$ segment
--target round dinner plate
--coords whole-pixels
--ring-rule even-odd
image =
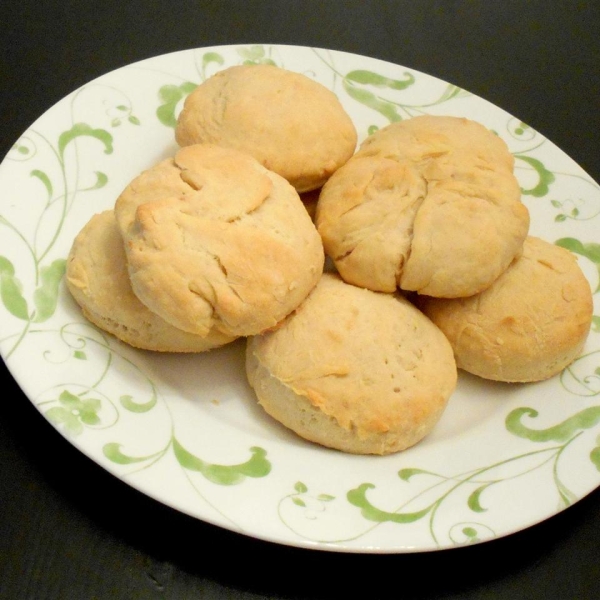
[[[600,311],[598,307],[600,260],[600,187],[567,155],[525,123],[468,91],[409,68],[362,56],[316,48],[273,45],[242,45],[192,49],[156,57],[115,70],[77,89],[46,112],[17,140],[0,166],[0,351],[11,373],[39,412],[82,452],[123,481],[156,500],[199,519],[250,536],[287,545],[333,551],[387,553],[428,551],[487,541],[521,530],[548,518],[578,501],[600,484]],[[404,452],[384,457],[349,455],[313,445],[280,426],[262,411],[244,375],[244,339],[202,355],[169,355],[135,350],[87,323],[62,282],[66,258],[75,236],[92,215],[112,207],[119,193],[136,174],[175,152],[174,125],[183,100],[195,86],[219,70],[240,63],[269,63],[310,76],[335,92],[356,124],[360,141],[376,128],[423,113],[462,116],[480,121],[504,139],[515,158],[515,169],[531,219],[530,233],[574,251],[591,285],[596,305],[592,329],[582,355],[560,375],[538,384],[498,384],[460,373],[458,386],[440,422],[425,440]]]

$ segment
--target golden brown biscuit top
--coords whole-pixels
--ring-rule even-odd
[[[172,160],[163,161],[134,180],[118,198],[115,208],[117,219],[125,240],[130,277],[134,291],[144,304],[174,326],[202,336],[214,326],[231,335],[251,335],[274,325],[291,311],[314,286],[322,271],[324,258],[321,240],[296,191],[282,178],[264,168],[250,156],[237,151],[210,145],[194,145],[180,150]]]
[[[177,329],[149,310],[133,293],[127,269],[125,250],[112,210],[107,210],[93,216],[77,235],[70,250],[65,277],[68,288],[82,309],[84,316],[104,330],[135,347],[164,352],[202,352],[233,341],[234,337],[213,329],[205,336],[199,336]]]
[[[522,253],[488,289],[472,297],[455,299],[421,298],[418,304],[446,334],[454,347],[459,366],[483,377],[507,381],[533,381],[547,378],[563,368],[575,358],[589,332],[593,310],[593,302],[589,283],[580,268],[574,255],[567,250],[530,235],[525,241]]]
[[[456,383],[456,368],[451,348],[442,333],[419,311],[401,296],[377,293],[344,283],[337,275],[325,273],[317,286],[299,308],[274,331],[254,339],[253,352],[260,363],[268,365],[271,374],[298,394],[306,397],[324,413],[334,417],[343,428],[356,428],[359,432],[381,432],[401,428],[403,422],[418,423],[423,415],[438,411],[446,402]]]
[[[354,125],[335,94],[326,87],[304,75],[271,65],[239,65],[220,71],[201,84],[187,97],[179,117],[175,133],[177,142],[182,146],[198,143],[212,143],[248,152],[264,166],[284,177],[301,193],[320,187],[334,171],[347,161],[356,149],[357,135]]]
[[[496,279],[519,251],[529,228],[529,213],[520,200],[520,187],[512,172],[513,159],[503,141],[483,126],[470,120],[451,117],[422,116],[396,123],[376,132],[365,141],[358,152],[330,178],[322,190],[317,208],[316,223],[327,251],[346,281],[378,291],[394,291],[396,287],[433,296],[456,297],[471,295],[484,289]]]

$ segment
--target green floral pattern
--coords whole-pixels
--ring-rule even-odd
[[[404,67],[329,50],[283,46],[245,45],[190,50],[144,61],[108,74],[76,91],[50,110],[17,141],[0,167],[0,352],[31,401],[56,428],[107,469],[144,492],[197,517],[231,529],[282,543],[335,550],[407,552],[478,543],[527,526],[570,506],[600,483],[600,238],[600,190],[598,184],[530,126],[456,86]],[[317,448],[283,432],[259,409],[245,380],[243,342],[197,356],[162,356],[133,350],[85,322],[62,283],[68,252],[74,236],[91,215],[113,205],[116,196],[132,177],[169,153],[178,114],[187,95],[216,71],[237,64],[271,64],[305,73],[334,90],[357,125],[360,139],[386,124],[424,113],[474,117],[504,138],[515,158],[515,170],[532,217],[532,232],[574,252],[591,283],[596,306],[589,340],[581,356],[555,379],[528,386],[489,386],[462,375],[456,395],[434,434],[416,447],[391,457],[355,457]]]

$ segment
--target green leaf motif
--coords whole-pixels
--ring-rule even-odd
[[[335,496],[333,496],[329,494],[322,493],[317,496],[317,498],[318,500],[324,502],[329,502],[335,500]]]
[[[600,316],[595,316],[595,314],[592,318],[592,322],[591,327],[592,330],[597,333],[600,332]],[[596,374],[600,375],[600,372]]]
[[[440,97],[434,104],[440,104],[454,98],[459,98],[471,96],[472,94],[464,89],[452,84],[448,84],[446,88]]]
[[[555,244],[587,258],[596,264],[600,265],[600,243],[589,243],[585,244],[574,238],[566,237],[565,238],[561,238],[555,242]]]
[[[265,56],[265,51],[263,45],[254,45],[247,48],[239,48],[237,51],[240,56],[248,60],[258,61]]]
[[[219,54],[215,52],[208,52],[203,55],[202,61],[203,71],[211,64],[216,64],[220,66],[224,65],[224,58]]]
[[[175,128],[177,121],[175,114],[176,107],[180,100],[181,100],[197,87],[197,84],[186,82],[178,86],[169,84],[162,86],[159,90],[159,98],[162,102],[156,110],[156,115],[160,122],[164,125],[171,128]]]
[[[367,70],[354,70],[346,74],[345,80],[355,83],[365,85],[369,85],[380,88],[386,88],[396,90],[403,90],[415,83],[415,79],[413,75],[407,72],[404,80],[398,80],[389,78]]]
[[[367,86],[379,89],[385,89],[397,91],[405,89],[414,84],[415,80],[414,76],[407,72],[404,79],[392,79],[371,71],[365,70],[352,70],[343,79],[343,87],[350,97],[364,105],[380,113],[391,122],[402,120],[402,117],[398,111],[398,106],[392,102],[377,95],[371,90]]]
[[[15,274],[15,270],[13,264],[6,258],[0,255],[0,297],[5,308],[14,316],[22,320],[29,320],[29,311],[27,303],[22,293],[22,286]]]
[[[262,45],[254,45],[248,48],[239,48],[237,51],[240,56],[244,59],[242,64],[267,64],[275,66],[277,64],[272,59],[268,58],[264,48]]]
[[[595,466],[598,471],[600,471],[600,446],[597,446],[592,450],[590,454],[590,458],[592,462]]]
[[[250,459],[244,463],[228,466],[224,465],[212,464],[202,460],[189,452],[180,444],[176,438],[173,438],[173,447],[175,455],[178,461],[183,468],[201,473],[207,480],[220,485],[233,485],[241,483],[247,477],[252,477],[257,478],[267,476],[271,469],[271,464],[266,458],[266,452],[263,448],[253,447],[250,450],[252,455]]]
[[[306,503],[300,498],[296,496],[295,496],[293,497],[292,498],[292,502],[298,506],[302,507],[306,507]]]
[[[252,455],[250,459],[244,463],[234,466],[235,469],[246,476],[256,478],[261,478],[267,476],[271,470],[271,463],[266,458],[266,452],[263,448],[257,447],[251,447],[250,451]]]
[[[380,113],[391,122],[400,121],[402,118],[398,111],[398,108],[395,104],[377,96],[371,91],[356,85],[356,84],[345,78],[343,81],[343,87],[350,97],[364,105]]]
[[[484,512],[487,510],[481,505],[480,498],[483,492],[490,486],[495,482],[489,482],[479,487],[474,491],[470,495],[468,499],[467,503],[470,509],[475,512]]]
[[[522,194],[529,195],[536,197],[544,197],[549,191],[549,186],[555,181],[555,177],[553,173],[547,169],[541,161],[532,157],[519,154],[514,154],[515,157],[531,166],[536,172],[538,176],[538,182],[534,187],[527,189],[522,189]]]
[[[399,478],[405,481],[409,481],[411,477],[415,475],[422,474],[429,474],[433,475],[433,473],[422,469],[416,468],[403,468],[398,473]]]
[[[127,410],[134,413],[144,413],[149,411],[155,406],[157,402],[157,398],[155,392],[151,396],[150,400],[144,403],[136,403],[131,395],[120,395],[120,401],[121,405]]]
[[[60,282],[65,272],[66,266],[66,260],[62,259],[57,259],[52,262],[50,266],[44,267],[40,270],[40,275],[41,283],[34,292],[34,302],[36,309],[34,321],[39,323],[47,320],[53,315],[56,309]]]
[[[73,356],[75,359],[82,360],[87,360],[87,356],[85,352],[81,350],[76,350],[73,352]]]
[[[95,189],[99,189],[105,186],[108,181],[108,176],[104,173],[99,171],[95,171],[96,178],[96,182],[91,186],[85,189],[84,191],[94,190]]]
[[[561,500],[564,506],[567,507],[575,503],[578,499],[576,495],[572,492],[561,482],[557,482],[557,489]]]
[[[26,155],[30,153],[30,152],[29,148],[25,145],[17,143],[12,146],[12,150],[16,150],[19,154]]]
[[[519,437],[527,439],[534,442],[546,442],[550,441],[565,442],[569,440],[579,431],[589,429],[600,423],[600,406],[586,408],[557,425],[544,429],[538,430],[529,428],[522,423],[522,419],[525,415],[531,418],[536,418],[539,413],[534,409],[526,407],[518,408],[510,412],[506,418],[505,425],[509,432]]]
[[[44,186],[47,192],[48,198],[51,199],[53,192],[53,187],[51,182],[47,174],[40,170],[36,169],[31,171],[30,176],[38,178]]]
[[[98,140],[103,144],[105,154],[111,154],[113,151],[112,143],[113,139],[111,135],[104,129],[95,129],[85,123],[76,123],[69,130],[64,132],[59,136],[58,147],[61,159],[63,159],[66,146],[74,140],[80,137],[91,137]]]
[[[299,481],[294,485],[294,487],[295,491],[300,494],[308,492],[308,488],[303,482]]]
[[[114,463],[124,465],[142,462],[154,456],[154,455],[139,457],[132,457],[125,454],[121,451],[121,445],[117,443],[108,443],[103,446],[103,455]]]
[[[354,489],[350,490],[347,494],[347,498],[350,504],[359,508],[363,517],[368,520],[381,523],[384,522],[391,522],[401,524],[412,523],[422,518],[431,511],[431,506],[419,511],[404,513],[382,511],[369,502],[366,496],[367,490],[374,489],[375,485],[368,483],[364,483]]]

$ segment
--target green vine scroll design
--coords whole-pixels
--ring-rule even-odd
[[[139,465],[139,468],[129,472],[124,477],[128,477],[142,470],[148,469],[172,452],[188,483],[200,499],[222,517],[239,529],[243,530],[242,526],[237,523],[212,502],[208,498],[196,481],[192,478],[191,474],[198,473],[208,482],[221,486],[235,486],[241,484],[248,478],[262,478],[268,476],[271,471],[271,464],[267,457],[267,451],[255,445],[249,448],[250,456],[245,462],[234,464],[219,464],[206,461],[193,454],[183,446],[172,431],[167,443],[159,450],[149,455],[135,456],[122,452],[123,445],[117,442],[111,442],[104,444],[102,451],[105,457],[117,465]]]
[[[553,197],[549,202],[556,212],[554,219],[557,223],[568,221],[589,221],[600,215],[600,203],[597,199],[600,187],[588,178],[572,173],[549,170],[542,161],[535,157],[526,155],[527,150],[513,153],[516,159],[525,164],[527,169],[535,174],[537,181],[527,187],[522,187],[522,194],[536,198],[540,198],[550,194],[552,184],[556,182],[558,177],[573,180],[580,186],[582,184],[589,189],[587,196],[581,192],[579,196],[559,199]]]
[[[148,469],[172,452],[188,483],[199,498],[216,512],[233,525],[242,531],[243,528],[211,501],[191,475],[195,473],[200,474],[205,481],[221,486],[235,486],[241,484],[248,478],[265,478],[271,471],[271,464],[267,457],[267,451],[255,445],[249,448],[250,456],[245,462],[234,464],[219,464],[206,461],[192,453],[181,444],[172,428],[170,437],[162,448],[155,452],[148,455],[135,456],[122,452],[123,444],[116,442],[111,442],[104,444],[102,451],[105,457],[117,465],[139,465],[139,468],[128,472],[125,476],[128,477],[140,471]]]
[[[27,234],[5,214],[0,214],[0,227],[6,228],[23,248],[23,254],[30,257],[33,290],[26,290],[24,275],[17,273],[17,268],[7,256],[0,256],[0,300],[5,310],[22,323],[21,332],[4,356],[7,360],[18,347],[33,324],[43,323],[52,317],[57,307],[59,285],[65,271],[65,258],[50,258],[54,247],[62,232],[68,215],[79,193],[93,191],[104,187],[108,181],[107,175],[100,171],[95,171],[91,182],[83,183],[83,175],[79,170],[78,142],[85,138],[94,140],[105,154],[113,154],[113,135],[106,129],[75,120],[75,106],[82,93],[89,89],[103,86],[87,86],[74,93],[70,101],[70,126],[61,132],[55,140],[49,139],[40,132],[33,129],[29,130],[14,145],[5,160],[34,161],[42,146],[53,159],[53,164],[46,164],[45,169],[32,167],[28,175],[40,185],[40,192],[35,196],[39,206],[37,214],[31,214],[35,225],[32,233]],[[137,126],[141,123],[133,113],[130,103],[126,99],[106,109],[110,127],[118,127],[124,121]],[[56,172],[51,173],[48,166]]]
[[[557,173],[557,175],[561,175],[576,179],[578,183],[584,183],[589,190],[590,196],[571,197],[564,199],[551,199],[551,205],[558,211],[555,217],[555,222],[564,222],[568,220],[583,221],[588,221],[600,215],[600,203],[597,199],[600,191],[600,186],[587,178],[572,174],[566,173]],[[593,197],[595,201],[590,201]]]
[[[339,81],[345,93],[355,101],[383,116],[389,123],[426,112],[426,109],[457,98],[471,96],[468,92],[456,86],[448,84],[444,91],[431,101],[423,104],[412,104],[399,102],[396,97],[396,92],[404,90],[415,84],[416,78],[410,71],[406,71],[402,78],[394,79],[367,69],[354,69],[346,73],[339,71],[335,66],[332,59],[325,56],[317,49],[313,49],[314,54],[332,71],[334,82]],[[178,106],[198,84],[185,81],[179,85],[171,84],[162,86],[158,93],[160,104],[156,112],[159,121],[168,127],[174,128],[176,124],[176,114]],[[282,66],[280,62],[274,59],[272,47],[265,48],[261,45],[236,48],[239,59],[235,64],[266,64]],[[213,67],[218,69],[226,64],[222,54],[212,51],[204,53],[196,65],[200,82],[205,81],[213,72]],[[373,124],[369,129],[369,133],[378,128]]]
[[[398,98],[398,94],[416,84],[417,80],[414,74],[408,70],[404,72],[401,78],[392,78],[371,70],[359,69],[343,72],[336,67],[332,58],[321,51],[313,49],[314,53],[321,61],[334,75],[334,86],[336,80],[341,82],[341,86],[345,93],[353,100],[377,113],[385,118],[387,122],[391,123],[420,114],[425,114],[428,109],[454,99],[467,97],[472,95],[465,90],[452,84],[447,84],[443,91],[427,102],[416,104],[401,102]],[[368,135],[380,128],[376,125],[370,125],[367,130]]]
[[[555,176],[553,172],[549,171],[543,163],[538,159],[525,154],[526,151],[520,151],[513,154],[517,160],[524,162],[537,176],[537,182],[529,187],[522,187],[521,191],[523,195],[528,195],[537,198],[545,196],[549,193],[551,184],[555,181]]]
[[[156,111],[157,119],[165,126],[174,129],[177,123],[177,111],[187,96],[199,85],[191,81],[186,80],[178,84],[166,84],[160,87],[158,93],[159,105]],[[254,45],[250,46],[237,48],[237,53],[240,57],[238,64],[250,65],[263,64],[278,65],[272,56],[272,48],[267,49],[262,45]],[[222,54],[213,51],[203,52],[200,59],[196,61],[196,70],[201,83],[213,74],[216,70],[225,65],[225,60]]]
[[[483,520],[486,510],[485,496],[492,488],[529,475],[541,469],[551,468],[561,506],[569,506],[576,498],[559,479],[557,466],[562,453],[574,440],[576,436],[565,443],[521,454],[486,466],[450,476],[419,468],[403,468],[396,474],[401,481],[411,484],[416,480],[434,481],[421,488],[395,508],[388,509],[377,506],[368,496],[377,490],[375,484],[364,482],[346,492],[346,501],[359,512],[362,518],[372,524],[361,528],[359,532],[343,538],[314,540],[329,543],[345,543],[359,539],[385,523],[403,526],[421,524],[436,547],[443,547],[443,543],[437,522],[441,511],[447,505],[456,510],[456,502],[462,502],[465,509],[474,516],[471,520],[461,519],[447,527],[448,538],[456,544],[474,543],[497,535],[494,528]],[[315,506],[315,499],[309,504],[304,491],[296,488],[293,493],[285,497],[282,502],[291,500],[303,514],[304,519],[315,519],[318,512],[326,512],[322,501]],[[302,518],[295,520],[283,517],[280,509],[280,518],[289,529],[298,535],[308,538],[302,531]],[[327,495],[328,499],[334,499],[333,495]]]
[[[528,147],[512,152],[516,160],[515,169],[519,170],[524,169],[534,175],[532,182],[522,188],[523,195],[535,198],[541,198],[549,195],[552,191],[552,186],[561,178],[567,178],[577,184],[577,190],[588,189],[588,194],[580,190],[579,195],[560,199],[554,198],[550,199],[551,206],[557,211],[554,220],[558,223],[570,220],[581,221],[588,221],[600,215],[600,203],[597,199],[600,186],[588,177],[573,173],[551,170],[538,158],[532,155],[539,148],[548,141],[525,123],[511,116],[507,124],[506,132],[510,138],[517,142],[527,145]]]
[[[93,352],[93,359],[89,361],[92,366],[99,367],[99,372],[91,384],[85,384],[79,381],[63,382],[43,391],[35,402],[44,415],[68,436],[75,437],[82,434],[85,429],[106,429],[115,425],[120,419],[120,410],[124,409],[131,413],[145,413],[153,409],[158,401],[158,391],[155,385],[132,360],[112,347],[110,337],[100,330],[87,323],[69,323],[62,326],[58,332],[51,330],[35,330],[32,334],[58,334],[65,352],[55,350],[43,352],[44,359],[51,364],[60,364],[68,368],[68,361],[74,360],[88,362],[89,352]],[[140,389],[145,389],[147,396],[143,401],[136,400],[133,395],[126,393],[120,394],[117,401],[113,399],[113,393],[103,391],[103,385],[108,379],[117,359],[119,372],[130,371],[137,382],[137,396]],[[79,369],[64,368],[64,372],[79,372]]]
[[[416,468],[407,468],[399,471],[398,475],[403,481],[410,482],[414,477],[425,476],[437,478],[438,482],[425,491],[429,492],[439,485],[446,484],[446,489],[432,501],[419,508],[410,510],[405,509],[419,496],[423,496],[424,491],[412,498],[399,509],[394,511],[387,511],[376,506],[368,499],[367,493],[375,488],[374,484],[364,483],[347,493],[348,502],[360,509],[363,518],[376,523],[410,524],[422,520],[426,521],[432,541],[439,546],[440,542],[436,527],[436,518],[444,503],[460,491],[467,490],[466,505],[472,513],[481,515],[487,511],[484,500],[485,493],[493,487],[527,475],[549,464],[552,468],[553,478],[557,489],[561,504],[566,507],[577,499],[558,478],[558,462],[565,449],[573,440],[571,439],[561,445],[521,454],[485,467],[450,477],[437,473]],[[467,542],[479,541],[477,533],[482,528],[492,533],[494,529],[487,524],[473,520],[469,526],[474,533],[470,536],[465,533]],[[485,476],[510,465],[516,467],[520,461],[527,466],[510,476]],[[541,459],[537,464],[530,466],[531,458]]]
[[[206,480],[219,485],[228,486],[240,484],[248,477],[253,478],[261,478],[267,476],[271,470],[271,463],[266,459],[267,452],[262,448],[254,446],[250,448],[250,459],[240,464],[226,465],[207,462],[188,451],[180,442],[173,433],[166,445],[157,452],[142,456],[133,456],[123,453],[121,444],[114,442],[107,443],[103,447],[103,455],[115,464],[126,465],[137,463],[143,463],[145,468],[151,466],[171,450],[180,466],[185,470],[200,473]]]
[[[442,548],[444,544],[438,522],[442,509],[448,504],[461,520],[449,525],[444,521],[445,535],[454,544],[474,543],[496,536],[493,526],[485,522],[485,514],[489,509],[486,500],[491,489],[530,476],[543,469],[550,471],[559,504],[559,510],[567,507],[577,501],[577,497],[562,480],[559,473],[560,462],[565,450],[587,430],[591,430],[600,423],[600,406],[586,408],[557,424],[543,429],[535,429],[525,424],[524,419],[536,419],[539,413],[533,408],[521,407],[513,410],[505,418],[505,427],[510,434],[534,443],[553,445],[509,457],[489,465],[450,476],[419,468],[403,468],[397,472],[398,479],[409,484],[422,480],[425,484],[394,509],[379,506],[371,497],[377,490],[377,486],[368,482],[361,483],[346,493],[346,501],[358,510],[362,518],[372,524],[352,535],[342,538],[313,540],[328,543],[342,543],[359,539],[383,524],[403,526],[422,524],[434,545]],[[294,492],[281,499],[279,512],[280,520],[297,535],[312,540],[303,531],[303,521],[327,517],[327,504],[336,498],[331,494],[309,494],[307,484],[299,481],[294,487]],[[600,472],[600,436],[598,435],[588,457],[596,469]],[[289,517],[289,507],[292,502],[300,513],[294,518]],[[284,516],[281,507],[288,503],[288,517]],[[463,518],[465,510],[474,516],[469,521]],[[462,502],[463,513],[456,506]]]
[[[583,355],[578,358],[562,371],[560,377],[560,381],[563,387],[569,392],[581,397],[592,397],[600,395],[600,351],[597,350]],[[595,326],[597,332],[599,330],[598,318],[594,317],[596,319]]]
[[[486,509],[482,499],[487,490],[510,479],[505,477],[482,478],[488,473],[499,467],[538,455],[545,457],[542,463],[510,477],[512,479],[531,473],[547,463],[552,464],[552,476],[562,508],[568,507],[577,500],[576,496],[561,480],[559,474],[559,461],[566,448],[580,436],[583,431],[591,429],[600,423],[600,406],[586,408],[558,424],[544,429],[533,429],[523,423],[524,416],[534,419],[540,414],[534,408],[522,407],[511,411],[506,418],[505,423],[507,430],[513,435],[536,443],[559,442],[559,445],[523,454],[471,472],[450,478],[419,469],[402,469],[397,475],[406,482],[419,475],[437,476],[442,481],[453,481],[453,485],[433,501],[416,510],[408,510],[387,511],[379,508],[367,499],[367,493],[376,487],[369,483],[364,483],[347,493],[347,498],[350,503],[360,509],[363,518],[378,523],[388,522],[398,524],[412,523],[427,518],[432,539],[439,546],[439,541],[435,529],[436,513],[444,502],[459,489],[467,484],[475,488],[468,495],[467,504],[472,513],[484,513]],[[590,451],[590,459],[598,471],[600,471],[600,442]],[[477,528],[467,524],[468,530],[463,532],[468,541],[477,541]]]
[[[524,144],[528,147],[513,151],[513,155],[516,160],[515,169],[525,169],[534,174],[534,181],[528,185],[521,188],[522,194],[526,196],[531,196],[535,198],[540,198],[545,196],[549,193],[551,184],[555,182],[555,174],[549,170],[542,161],[530,154],[545,144],[547,140],[543,138],[532,128],[522,121],[514,117],[510,117],[507,122],[505,129],[505,133],[510,139],[519,144]]]
[[[11,349],[5,354],[7,359],[14,352],[33,323],[40,323],[46,321],[53,315],[56,308],[59,283],[64,273],[66,263],[65,259],[56,259],[47,264],[45,262],[60,234],[75,196],[77,192],[102,187],[108,178],[102,173],[96,173],[96,183],[88,188],[69,190],[68,166],[65,157],[66,148],[80,137],[87,136],[98,140],[107,154],[113,152],[112,137],[106,130],[93,128],[86,123],[76,123],[69,129],[60,134],[56,143],[52,143],[41,134],[31,131],[30,136],[36,136],[49,146],[59,167],[60,176],[59,191],[55,191],[55,186],[47,172],[40,169],[32,169],[30,176],[36,178],[42,186],[45,199],[38,215],[32,241],[28,240],[26,235],[4,215],[0,214],[0,224],[13,232],[24,247],[25,252],[31,259],[35,284],[35,288],[30,298],[26,297],[21,279],[17,274],[14,264],[6,256],[0,256],[0,298],[5,309],[12,315],[23,322],[22,332]],[[40,241],[38,235],[49,219],[57,220],[50,240]],[[31,144],[21,145],[17,143],[17,151],[24,154],[23,148],[30,148]],[[59,211],[54,207],[59,204]]]
[[[49,421],[68,436],[74,438],[84,433],[109,429],[121,421],[123,409],[132,415],[146,413],[157,407],[160,397],[157,385],[126,353],[120,351],[121,345],[112,343],[112,337],[86,323],[69,323],[58,331],[40,330],[30,333],[41,334],[58,334],[66,351],[56,350],[43,352],[46,362],[65,365],[69,360],[90,361],[92,367],[98,367],[98,374],[91,384],[85,385],[78,381],[65,382],[55,385],[39,394],[35,403]],[[137,467],[125,475],[130,476],[139,471],[149,469],[171,452],[197,495],[225,518],[230,519],[208,500],[194,481],[190,478],[189,473],[198,473],[208,482],[222,486],[234,486],[242,483],[248,478],[264,478],[271,472],[271,464],[264,449],[256,446],[249,448],[250,457],[243,462],[234,464],[219,464],[205,461],[185,448],[176,435],[174,422],[168,402],[161,402],[162,408],[168,416],[166,440],[158,450],[149,454],[137,456],[126,453],[120,442],[105,442],[102,447],[103,456],[114,464],[121,466],[133,465]],[[103,389],[103,384],[114,379],[111,374],[112,370],[131,373],[136,396],[125,392],[114,398],[114,393]],[[145,392],[146,398],[139,399]]]
[[[558,424],[544,429],[534,429],[524,425],[522,421],[523,417],[534,419],[539,416],[539,412],[533,408],[523,407],[514,410],[506,417],[506,427],[508,431],[517,436],[536,443],[555,442],[564,442],[565,446],[578,437],[583,431],[591,429],[600,423],[600,406],[591,406],[580,411]],[[558,479],[557,466],[555,464],[554,475],[556,486],[565,502],[565,507],[570,504],[569,499],[574,497]],[[600,472],[600,439],[596,439],[596,447],[591,450],[589,457],[596,469]]]
[[[156,110],[156,115],[159,121],[167,127],[173,128],[177,125],[176,110],[179,103],[197,87],[197,84],[187,81],[178,85],[172,84],[163,85],[160,89],[158,93],[160,104]]]

